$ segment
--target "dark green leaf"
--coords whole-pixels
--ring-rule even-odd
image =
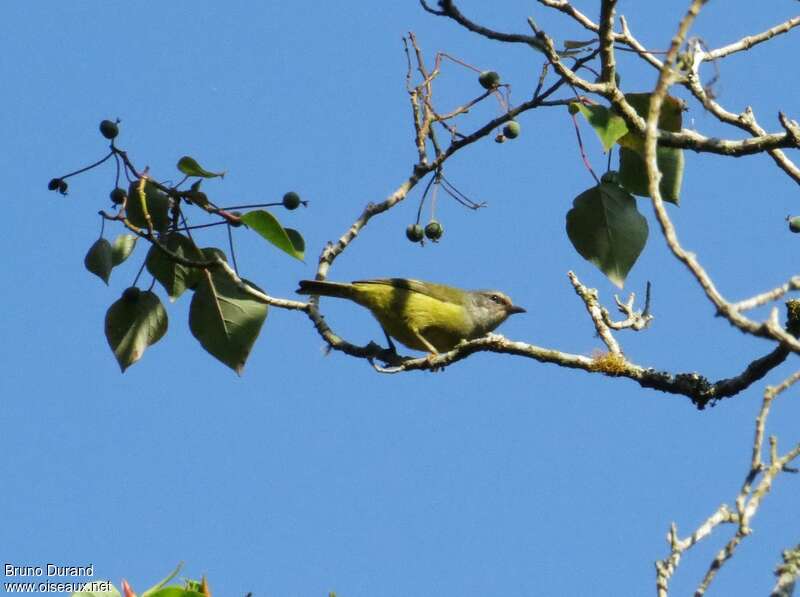
[[[208,171],[201,167],[199,163],[193,158],[189,156],[184,156],[177,162],[177,168],[183,173],[189,176],[196,176],[206,178],[224,177],[225,173],[226,172],[216,173]]]
[[[170,222],[169,213],[171,202],[168,196],[149,181],[145,181],[143,197],[139,190],[142,181],[134,181],[130,184],[126,206],[126,216],[131,224],[139,228],[147,229],[147,222],[142,204],[142,199],[146,201],[147,211],[151,218],[154,230],[161,233],[166,230]]]
[[[242,215],[241,220],[245,225],[252,229],[268,241],[291,256],[303,261],[304,257],[303,252],[296,249],[292,241],[286,231],[272,214],[263,210],[255,210]]]
[[[607,107],[599,105],[585,105],[581,102],[574,102],[570,105],[576,106],[596,132],[606,152],[622,137],[629,131],[623,119]]]
[[[566,219],[567,233],[573,245],[581,256],[597,266],[613,283],[620,287],[646,244],[648,233],[647,221],[637,210],[635,198],[613,183],[601,183],[576,197]]]
[[[665,96],[658,122],[658,128],[666,131],[679,132],[682,127],[682,116],[684,104],[680,99],[670,96]],[[651,93],[630,93],[625,95],[625,99],[636,111],[638,115],[645,119],[648,117]],[[619,140],[619,144],[643,154],[643,137],[634,131],[630,131]]]
[[[188,288],[193,288],[199,281],[201,270],[180,264],[173,261],[157,247],[153,245],[148,252],[146,263],[147,270],[161,283],[167,292],[172,303]],[[204,255],[189,238],[178,233],[173,232],[162,238],[161,242],[171,251],[181,257],[195,261],[205,261]]]
[[[134,250],[138,238],[136,235],[128,234],[122,234],[117,237],[112,245],[112,260],[113,266],[118,266],[126,260]]]
[[[168,321],[167,314],[157,295],[149,291],[144,291],[137,294],[135,298],[120,298],[108,310],[105,321],[105,333],[109,344],[123,372],[131,365],[139,360],[147,347],[155,343],[163,337],[168,327]]]
[[[86,269],[100,278],[107,284],[113,267],[112,248],[110,243],[106,239],[102,238],[96,241],[90,248],[85,257],[84,262]]]
[[[662,175],[659,187],[663,200],[678,204],[680,196],[684,166],[683,150],[675,148],[657,147],[657,166]],[[625,147],[620,147],[620,158],[619,181],[626,190],[638,196],[649,196],[648,187],[648,179],[644,161],[639,153]]]
[[[302,236],[297,230],[290,228],[284,228],[284,232],[285,231],[296,252],[300,254],[301,258],[304,258],[305,244],[304,240]]]
[[[195,292],[190,307],[189,323],[192,334],[210,354],[240,374],[267,315],[267,305],[256,300],[233,281],[225,273],[217,271],[204,271]],[[256,288],[252,283],[244,282]]]

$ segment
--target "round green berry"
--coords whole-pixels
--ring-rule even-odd
[[[789,228],[791,232],[796,233],[800,233],[800,216],[793,216],[788,218]]]
[[[431,220],[426,226],[424,231],[425,235],[429,240],[434,241],[438,241],[442,237],[443,233],[443,227],[439,222],[435,220]]]
[[[418,224],[410,224],[406,229],[406,236],[410,242],[419,242],[423,240],[424,234],[423,228]]]
[[[493,71],[482,71],[479,76],[479,82],[482,87],[488,90],[493,89],[499,86],[500,82],[500,76],[497,72]]]
[[[503,133],[505,137],[509,139],[513,139],[519,136],[521,128],[517,121],[512,120],[505,125],[503,129]]]
[[[580,104],[577,102],[571,102],[568,106],[568,110],[571,115],[576,115],[580,110]]]
[[[112,140],[117,137],[119,132],[117,124],[115,122],[108,120],[104,120],[100,123],[99,127],[101,134],[107,139]]]
[[[282,201],[283,205],[286,209],[291,210],[297,209],[301,203],[300,197],[297,193],[293,192],[288,192],[283,196]]]
[[[112,202],[116,205],[120,205],[124,203],[127,198],[127,194],[125,190],[118,187],[110,192],[110,198]]]
[[[233,211],[229,213],[236,219],[227,220],[229,224],[234,227],[241,227],[244,223],[240,220],[242,213],[238,211]]]

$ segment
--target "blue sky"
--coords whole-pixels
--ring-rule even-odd
[[[381,200],[404,180],[415,160],[401,36],[413,29],[428,56],[443,50],[481,68],[493,68],[512,84],[512,101],[523,101],[534,87],[541,63],[539,54],[477,38],[409,1],[387,3],[11,2],[0,25],[0,66],[6,98],[1,112],[6,226],[0,245],[5,256],[0,386],[2,431],[0,561],[20,565],[94,565],[96,577],[128,580],[141,591],[184,560],[188,576],[208,575],[216,595],[323,595],[335,589],[341,597],[418,595],[640,595],[654,592],[653,561],[666,555],[665,534],[671,521],[688,533],[723,502],[731,503],[745,475],[762,385],[702,413],[686,399],[643,390],[634,384],[506,356],[478,354],[440,373],[379,376],[365,362],[330,354],[303,315],[272,309],[241,379],[201,350],[187,329],[188,297],[169,307],[170,333],[122,376],[103,337],[103,313],[135,276],[145,248],[113,273],[109,289],[83,269],[83,255],[98,234],[97,210],[107,206],[113,167],[72,179],[67,198],[45,191],[48,179],[94,160],[106,150],[96,126],[102,118],[122,118],[120,145],[159,179],[176,179],[175,162],[186,153],[229,175],[205,186],[219,203],[258,203],[294,190],[310,201],[309,209],[275,213],[307,238],[306,264],[279,254],[245,229],[235,231],[241,273],[275,296],[292,297],[298,279],[312,277],[319,249],[342,234],[368,202]],[[373,222],[334,265],[332,280],[401,275],[470,287],[499,287],[529,310],[500,328],[509,337],[588,356],[602,346],[565,275],[572,269],[609,304],[615,288],[573,250],[564,233],[564,218],[574,196],[593,185],[582,165],[566,108],[553,108],[525,114],[520,138],[499,146],[488,139],[460,153],[445,167],[448,178],[487,209],[472,213],[444,200],[437,211],[446,231],[442,243],[421,248],[406,241],[403,230],[414,220],[421,191]],[[735,300],[776,285],[796,273],[797,238],[787,231],[784,216],[796,212],[797,187],[764,156],[734,160],[688,154],[681,208],[670,208],[684,245],[697,252],[725,295]],[[646,201],[639,201],[652,235],[625,288],[639,292],[652,280],[655,321],[647,332],[617,336],[633,362],[671,371],[699,371],[713,379],[733,375],[772,346],[739,333],[714,314],[688,273],[669,256]],[[752,105],[763,126],[775,132],[779,108],[797,118],[796,33],[721,63],[720,101],[734,111]],[[718,577],[716,594],[766,594],[781,550],[798,542],[797,479],[780,477],[754,522],[754,533]],[[797,3],[784,1],[758,7],[739,1],[709,3],[694,31],[713,48],[796,15]],[[484,2],[463,1],[463,11],[497,29],[525,32],[528,14],[557,39],[585,39],[585,33],[535,3],[510,1],[499,15]],[[666,47],[684,3],[619,3],[639,39],[652,48]],[[328,299],[322,306],[336,331],[355,342],[383,339],[368,312]],[[675,595],[690,592],[731,530],[727,529],[685,557],[673,582]],[[796,391],[779,399],[768,427],[786,449],[798,440]],[[447,64],[438,92],[443,108],[475,96],[475,75]],[[656,75],[625,56],[620,67],[625,91],[647,91]],[[710,135],[732,136],[694,103],[684,123]],[[600,145],[585,126],[584,137],[596,170],[604,166]],[[488,102],[469,114],[474,125],[498,114]],[[792,359],[767,378],[775,384],[792,371]],[[225,231],[211,229],[205,241],[225,247]],[[597,2],[575,3],[595,16]]]

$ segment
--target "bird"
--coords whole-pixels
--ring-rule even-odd
[[[512,314],[525,313],[525,309],[514,304],[506,294],[495,290],[466,290],[442,284],[402,278],[381,278],[347,283],[317,280],[300,280],[297,294],[324,296],[348,299],[368,309],[381,325],[391,349],[395,350],[391,337],[411,349],[436,354],[449,351],[461,342],[481,337],[494,330]]]

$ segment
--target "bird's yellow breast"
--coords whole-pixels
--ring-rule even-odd
[[[408,347],[419,351],[429,351],[428,347],[419,339],[421,335],[440,352],[450,350],[463,339],[469,338],[473,329],[465,309],[462,305],[440,300],[419,292],[391,285],[354,283],[354,300],[370,310],[389,335]]]

